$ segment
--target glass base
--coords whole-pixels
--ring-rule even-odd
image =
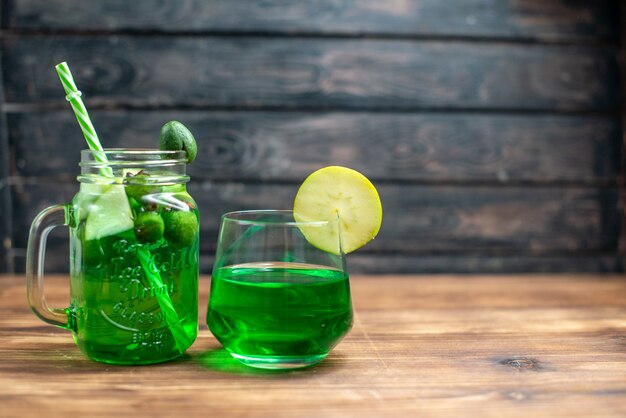
[[[144,355],[131,355],[127,352],[116,347],[111,350],[101,349],[103,348],[96,349],[83,345],[78,345],[82,353],[91,360],[96,362],[114,365],[124,365],[128,366],[135,365],[147,365],[168,362],[176,359],[184,355],[178,351],[174,351],[163,355],[144,353]]]
[[[322,361],[326,356],[326,354],[313,356],[301,357],[268,356],[255,356],[236,354],[231,352],[230,354],[238,361],[247,366],[264,369],[277,370],[285,370],[302,368],[314,365]]]
[[[106,358],[99,357],[93,356],[89,356],[90,359],[97,362],[102,363],[114,365],[121,365],[128,366],[135,365],[139,366],[142,365],[146,365],[157,364],[172,361],[182,356],[182,354],[178,353],[177,354],[170,356],[162,358],[146,359],[135,359],[125,360]]]

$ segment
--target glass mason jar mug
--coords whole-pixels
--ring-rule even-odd
[[[36,217],[31,227],[28,245],[26,270],[29,302],[33,311],[44,321],[72,331],[74,339],[81,351],[93,360],[115,364],[147,364],[166,361],[180,356],[196,339],[198,327],[198,284],[199,222],[197,206],[186,190],[186,154],[182,151],[109,149],[102,152],[86,150],[81,153],[80,189],[70,203],[47,208]],[[52,228],[67,225],[70,231],[70,306],[65,309],[49,308],[43,292],[43,266],[46,238]]]

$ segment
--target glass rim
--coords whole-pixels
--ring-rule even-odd
[[[221,218],[222,222],[228,221],[244,225],[286,226],[309,227],[323,227],[338,223],[339,218],[330,220],[304,221],[296,221],[293,217],[293,210],[259,209],[254,209],[252,210],[245,210],[233,211],[222,214]],[[264,215],[262,214],[273,215],[286,215],[291,214],[293,220],[287,220],[287,221],[272,219],[247,219],[243,216],[258,215]]]

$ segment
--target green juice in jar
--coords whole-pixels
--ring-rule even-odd
[[[131,181],[126,185],[81,184],[81,190],[72,201],[73,226],[71,230],[71,302],[69,310],[73,319],[73,334],[78,347],[89,357],[98,361],[116,364],[147,364],[169,360],[179,356],[196,340],[198,325],[198,212],[194,202],[182,184],[166,186],[134,186]],[[141,253],[146,257],[143,264],[140,258]]]

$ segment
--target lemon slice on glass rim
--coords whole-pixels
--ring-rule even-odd
[[[293,207],[294,219],[298,222],[331,221],[338,219],[339,225],[339,231],[324,228],[304,227],[300,228],[306,239],[314,246],[325,251],[333,253],[349,253],[363,246],[372,240],[379,232],[382,222],[382,206],[378,192],[369,179],[357,171],[342,166],[329,166],[318,170],[307,177],[298,190]],[[341,241],[341,250],[337,247]]]

